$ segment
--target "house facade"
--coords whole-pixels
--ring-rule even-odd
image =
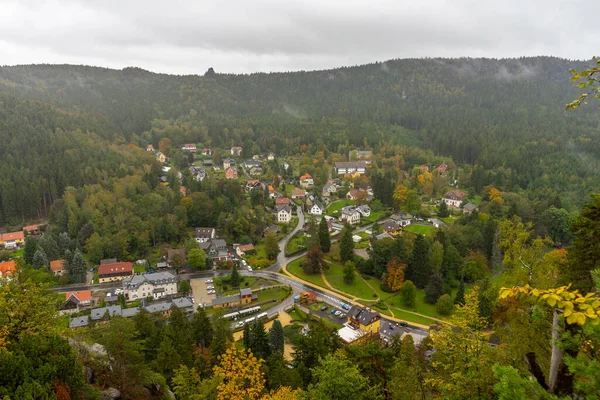
[[[0,236],[0,245],[3,245],[5,249],[15,249],[20,246],[24,244],[24,232],[22,231],[15,232],[3,233]]]
[[[65,293],[65,302],[62,307],[59,308],[62,313],[69,313],[78,311],[82,308],[89,307],[92,305],[92,294],[91,290],[84,290],[80,291],[76,291],[70,292]]]
[[[165,163],[166,161],[166,157],[162,152],[158,151],[155,154],[156,159],[162,163]]]
[[[65,270],[65,265],[64,267],[65,261],[63,260],[54,260],[50,262],[50,269],[56,277],[57,276],[61,276],[64,274]]]
[[[459,190],[456,190],[448,192],[443,196],[443,201],[449,206],[447,207],[456,208],[460,208],[461,204],[462,204],[463,200],[467,198],[467,195]]]
[[[237,169],[236,167],[230,167],[226,170],[225,174],[227,179],[236,179],[238,178],[238,174]]]
[[[209,228],[199,227],[195,229],[195,238],[197,243],[202,243],[215,238],[216,234],[216,232],[215,228]]]
[[[234,156],[238,157],[241,156],[242,152],[242,147],[236,146],[237,147],[232,147],[230,153],[231,151],[231,155]]]
[[[303,189],[294,188],[292,191],[291,196],[292,199],[302,199],[306,198],[306,191]]]
[[[359,329],[362,331],[373,334],[377,334],[380,331],[381,317],[379,313],[365,307],[360,307],[353,305],[347,314],[348,316],[348,323],[357,329]]]
[[[247,288],[242,288],[244,289],[240,289],[240,293],[235,295],[217,298],[212,301],[213,308],[218,308],[235,307],[249,304],[258,297],[253,294],[251,289]]]
[[[123,280],[128,277],[133,276],[133,264],[130,262],[117,262],[111,263],[102,264],[98,267],[98,271],[99,283],[103,283]]]
[[[360,213],[362,217],[369,217],[371,213],[371,208],[367,205],[362,205],[355,208]]]
[[[352,225],[354,225],[360,223],[361,218],[361,214],[357,211],[355,207],[350,206],[346,206],[341,209],[341,214],[340,219],[342,222],[346,222]]]
[[[230,158],[226,158],[222,160],[223,165],[223,169],[227,169],[231,167],[236,165],[235,160],[234,160]]]
[[[290,206],[283,204],[285,205],[281,205],[277,206],[276,210],[277,218],[278,223],[288,223],[291,221],[292,217],[292,211]]]
[[[300,177],[300,186],[304,188],[310,188],[314,186],[314,180],[312,176],[308,174],[305,174]]]
[[[465,215],[470,214],[476,211],[478,211],[478,207],[474,204],[472,203],[468,203],[464,205],[463,210],[463,214]]]
[[[241,257],[247,253],[247,252],[251,252],[255,251],[253,244],[247,244],[243,245],[239,245],[235,248],[237,256]]]
[[[221,239],[208,239],[210,240],[200,243],[199,246],[204,252],[215,261],[226,261],[231,258],[231,254],[227,246],[225,240]]]
[[[160,298],[177,294],[177,282],[175,276],[167,272],[157,272],[159,273],[147,274],[142,274],[127,278],[122,281],[124,294],[129,300],[144,299],[151,296],[155,301]]]
[[[328,181],[324,186],[322,190],[322,196],[324,197],[328,197],[337,192],[337,187],[335,183],[331,181]]]
[[[389,222],[385,222],[382,226],[384,232],[390,235],[394,236],[399,234],[402,233],[402,228],[396,223],[392,221],[387,221]]]
[[[148,144],[146,150],[148,152],[154,152],[154,148],[152,144]]]
[[[365,161],[356,161],[354,162],[335,162],[335,168],[336,174],[340,175],[353,174],[357,173],[360,174],[365,174],[367,165]]]
[[[323,205],[319,200],[315,199],[314,199],[313,203],[310,209],[309,210],[309,214],[314,215],[322,215],[326,211],[324,206]]]
[[[11,279],[16,273],[16,262],[11,260],[10,261],[6,261],[0,262],[0,279]]]
[[[197,150],[196,145],[197,144],[184,144],[183,148],[182,146],[182,151],[186,151],[192,153],[196,153]]]

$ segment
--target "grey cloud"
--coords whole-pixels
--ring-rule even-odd
[[[325,1],[243,0],[218,1],[58,0],[43,1],[19,0],[0,0],[0,64],[34,63],[72,63],[98,65],[119,68],[133,65],[159,72],[178,73],[202,73],[211,65],[219,72],[279,71],[321,69],[408,57],[515,57],[527,55],[552,55],[570,58],[589,58],[600,34],[594,15],[583,1],[541,0],[515,1],[430,0],[415,2],[402,1],[334,0]],[[499,78],[507,78],[510,74],[499,71]]]

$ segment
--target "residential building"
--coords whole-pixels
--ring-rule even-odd
[[[50,269],[56,277],[57,276],[61,276],[64,274],[65,270],[65,261],[63,260],[54,260],[50,262]]]
[[[236,146],[231,148],[231,155],[233,156],[237,156],[237,157],[241,156],[242,152],[242,147]]]
[[[346,197],[349,200],[355,201],[360,198],[360,193],[361,193],[359,189],[352,189],[347,192]]]
[[[231,258],[231,253],[227,247],[225,240],[221,239],[208,239],[210,240],[200,243],[199,246],[204,252],[215,261],[226,261]]]
[[[346,206],[341,209],[341,212],[340,221],[344,222],[344,221],[352,225],[360,223],[361,218],[361,214],[357,211],[355,207],[350,206]]]
[[[382,224],[383,231],[388,234],[394,236],[398,234],[402,233],[402,228],[396,223],[390,220]]]
[[[372,157],[372,151],[356,150],[349,152],[348,157],[351,160],[355,159],[356,160],[370,160]]]
[[[196,144],[184,144],[183,148],[182,146],[182,151],[186,151],[192,153],[196,153]]]
[[[261,163],[257,160],[251,159],[249,159],[244,162],[245,169],[246,168],[260,167]]]
[[[128,277],[133,275],[133,264],[130,262],[117,262],[111,263],[102,264],[98,267],[98,271],[99,283],[103,283],[122,280]]]
[[[290,199],[285,197],[283,198],[276,198],[275,201],[275,205],[290,205]]]
[[[204,166],[191,166],[189,169],[194,179],[198,182],[202,182],[208,175],[206,171]]]
[[[7,249],[15,249],[20,245],[24,244],[24,232],[22,231],[15,232],[3,233],[0,236],[0,245],[3,245]]]
[[[361,307],[353,305],[347,314],[348,316],[348,323],[354,327],[368,333],[375,334],[379,333],[381,322],[381,317],[379,313],[365,307]]]
[[[228,167],[225,173],[227,179],[237,179],[238,177],[237,167],[231,167],[229,169]]]
[[[324,186],[322,190],[322,196],[324,197],[328,197],[337,192],[337,187],[334,181],[329,180]]]
[[[445,176],[449,168],[449,167],[446,163],[442,163],[433,170],[438,173],[440,175]]]
[[[257,296],[253,294],[251,289],[247,288],[242,288],[244,289],[240,289],[240,293],[235,295],[217,298],[212,301],[212,306],[215,308],[233,307],[246,305],[257,299]]]
[[[390,238],[388,239],[393,239],[393,236],[385,232],[382,233],[375,236],[375,240],[380,240]]]
[[[262,175],[263,171],[261,167],[252,167],[249,172],[249,174],[253,176],[257,176]]]
[[[212,150],[210,148],[204,147],[202,150],[201,154],[205,156],[211,156],[212,154]]]
[[[166,157],[162,152],[158,151],[155,154],[156,159],[162,163],[165,163],[166,161]]]
[[[371,208],[367,205],[361,205],[355,208],[360,213],[362,217],[369,217],[371,213]]]
[[[148,152],[154,152],[154,148],[152,144],[148,144],[146,150]]]
[[[22,230],[24,233],[28,233],[29,235],[36,236],[41,234],[41,229],[43,225],[39,224],[34,224],[36,225],[32,225],[24,226]]]
[[[82,317],[77,317],[72,319],[69,323],[69,328],[73,328],[84,327],[89,325],[89,316],[84,316]]]
[[[448,192],[443,196],[443,200],[449,207],[454,208],[460,208],[460,207],[462,203],[467,197],[467,195],[459,190],[456,190]]]
[[[0,262],[0,278],[9,279],[16,274],[16,262],[11,260],[10,261],[6,261]]]
[[[277,222],[280,223],[288,223],[291,221],[292,217],[292,211],[290,205],[278,205],[277,207],[276,205]]]
[[[269,161],[273,161],[275,158],[275,154],[271,152],[269,152],[267,156],[267,160]]]
[[[155,301],[160,298],[177,294],[177,281],[175,276],[167,272],[156,272],[158,273],[136,275],[125,279],[122,282],[124,294],[129,300],[144,299],[151,296]]]
[[[236,161],[230,158],[226,158],[222,160],[223,169],[225,169],[225,170],[231,167],[236,165]]]
[[[326,210],[324,206],[318,199],[314,199],[311,207],[309,210],[309,214],[314,215],[321,215],[326,212]]]
[[[434,218],[431,218],[427,220],[435,226],[433,227],[438,228],[445,227],[446,225],[444,222],[438,219]]]
[[[207,168],[213,167],[214,165],[213,161],[210,159],[207,159],[203,160],[203,166]]]
[[[417,345],[421,343],[421,341],[427,337],[427,334],[422,331],[416,331],[412,329],[407,327],[403,327],[399,324],[395,322],[381,319],[380,326],[379,335],[382,340],[386,343],[391,343],[394,337],[399,337],[401,340],[407,336],[412,336],[414,344]]]
[[[92,305],[92,294],[91,290],[84,290],[80,291],[69,292],[65,293],[65,302],[60,309],[61,312],[66,312],[67,313],[79,311],[82,308],[88,307]]]
[[[302,199],[306,198],[306,191],[303,189],[294,188],[293,190],[292,188],[291,198],[294,199]]]
[[[246,190],[251,190],[261,185],[259,180],[247,180],[246,186]]]
[[[121,306],[115,305],[116,306],[111,306],[98,308],[91,311],[91,317],[92,321],[97,321],[102,319],[106,316],[110,317],[115,316],[122,316],[122,311]]]
[[[275,199],[275,190],[273,186],[265,183],[261,183],[261,190],[265,191],[268,190],[269,194],[269,198],[273,199],[274,197]]]
[[[246,244],[244,245],[240,245],[236,246],[235,251],[236,249],[236,253],[240,258],[248,252],[254,252],[255,250],[253,244]]]
[[[215,228],[206,228],[200,227],[195,229],[195,238],[198,243],[202,243],[215,238],[216,234],[216,232]]]
[[[267,233],[272,232],[275,234],[278,234],[280,231],[279,227],[276,225],[272,225],[264,229],[263,234],[263,236],[266,236]]]
[[[473,212],[478,211],[478,207],[474,204],[472,203],[468,203],[464,205],[463,210],[463,214],[470,214]]]
[[[335,168],[336,174],[340,175],[353,174],[357,173],[359,174],[363,174],[366,172],[366,168],[367,164],[363,161],[355,161],[353,162],[335,162]]]
[[[390,219],[392,220],[400,226],[404,228],[412,223],[412,215],[404,213],[399,213],[391,216]]]
[[[311,175],[307,174],[305,174],[300,177],[300,186],[304,188],[310,188],[314,186],[314,180]]]

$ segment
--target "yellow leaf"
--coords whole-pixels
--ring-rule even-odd
[[[555,306],[557,302],[556,298],[552,297],[549,297],[547,300],[548,305],[552,306],[553,307]]]
[[[575,313],[571,313],[567,318],[567,322],[568,324],[572,324],[576,322],[577,320],[577,314]]]
[[[586,316],[582,313],[577,313],[577,323],[580,325],[584,325],[586,321]]]
[[[565,318],[570,316],[572,313],[572,309],[566,309],[564,312],[564,316]]]

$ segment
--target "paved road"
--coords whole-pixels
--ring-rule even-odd
[[[288,242],[292,237],[295,234],[299,231],[304,228],[305,222],[304,212],[303,212],[301,207],[297,206],[296,210],[299,222],[295,228],[279,242],[279,253],[276,262],[267,268],[265,269],[269,271],[276,272],[280,270],[282,266],[287,264],[300,256],[297,255],[290,257],[285,257],[285,248]]]

